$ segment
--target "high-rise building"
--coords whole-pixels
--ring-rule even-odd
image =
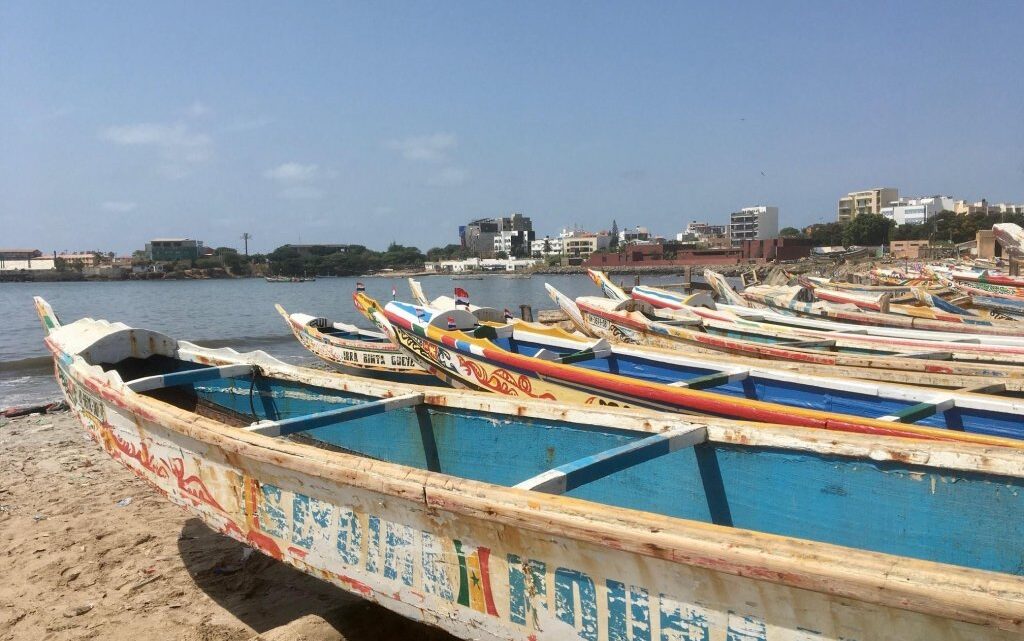
[[[517,213],[509,217],[477,219],[459,228],[460,244],[464,247],[472,251],[485,256],[501,251],[511,252],[512,248],[523,246],[528,251],[529,243],[535,238],[531,219]]]
[[[744,241],[751,240],[758,240],[774,238],[778,235],[778,208],[773,206],[755,206],[743,208],[730,214],[729,232],[730,242],[733,247],[741,247]]]
[[[875,188],[849,193],[838,200],[837,221],[841,223],[845,223],[862,214],[881,214],[881,209],[898,200],[899,196],[898,188]]]

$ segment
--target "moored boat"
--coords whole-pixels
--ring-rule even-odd
[[[614,405],[702,414],[824,429],[931,438],[954,438],[1024,448],[1024,435],[1023,406],[1011,399],[919,389],[906,395],[886,397],[879,385],[866,390],[853,382],[831,381],[817,385],[807,377],[779,372],[773,376],[751,376],[752,372],[704,371],[667,351],[626,350],[605,341],[580,345],[580,341],[533,333],[521,323],[478,326],[473,316],[460,310],[440,312],[392,300],[381,310],[372,300],[361,303],[392,339],[424,366],[451,385],[511,395],[594,405]]]
[[[438,379],[422,368],[414,359],[406,355],[381,332],[365,330],[352,325],[301,313],[289,313],[280,305],[276,304],[275,308],[303,347],[322,360],[363,375],[376,376],[422,384],[432,384]]]
[[[62,326],[45,301],[37,299],[59,385],[88,432],[111,456],[213,528],[284,562],[407,616],[467,637],[482,639],[752,639],[784,641],[896,638],[914,641],[1008,641],[1024,633],[1024,581],[1020,564],[1024,532],[1024,451],[949,441],[907,441],[633,411],[582,407],[381,383],[289,366],[263,354],[201,348],[151,331],[86,319]]]

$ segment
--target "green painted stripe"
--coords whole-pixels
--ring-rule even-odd
[[[460,584],[457,602],[461,605],[468,607],[470,606],[469,586],[468,579],[467,564],[460,540],[453,540],[459,563]]]
[[[558,361],[563,364],[568,364],[591,360],[597,357],[592,349],[587,349],[563,356]]]
[[[729,374],[719,372],[689,379],[685,381],[685,387],[689,389],[693,389],[697,390],[710,388],[727,383],[729,379]]]
[[[912,423],[932,415],[936,413],[936,404],[924,402],[903,409],[893,413],[890,415],[897,418],[899,422],[906,423]]]

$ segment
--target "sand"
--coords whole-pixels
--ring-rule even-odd
[[[453,637],[408,620],[267,557],[213,531],[181,509],[166,501],[130,472],[107,457],[84,433],[73,415],[67,412],[0,420],[0,641],[80,639],[210,641],[263,640],[349,641],[407,639],[448,640]]]

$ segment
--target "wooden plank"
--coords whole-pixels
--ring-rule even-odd
[[[970,387],[965,387],[955,390],[957,392],[991,394],[995,394],[1007,392],[1005,383],[999,382],[998,383],[986,384]]]
[[[707,429],[703,426],[691,426],[654,435],[574,461],[534,476],[514,486],[520,489],[525,489],[552,494],[562,494],[591,482],[672,452],[707,441]]]
[[[706,389],[727,383],[746,379],[750,374],[752,370],[746,369],[718,372],[668,384],[673,387],[681,387],[689,389]]]
[[[930,402],[923,402],[910,406],[898,411],[893,414],[881,417],[877,420],[907,423],[912,423],[937,413],[945,411],[952,408],[955,404],[954,398],[947,398],[934,403]]]
[[[140,378],[127,382],[125,386],[136,392],[141,392],[168,387],[246,375],[253,372],[254,366],[247,364],[235,364],[211,367],[207,367]]]
[[[276,421],[262,421],[243,429],[248,432],[272,437],[283,436],[332,424],[352,420],[420,404],[424,399],[423,393],[416,392],[408,394],[359,404],[293,418]]]

